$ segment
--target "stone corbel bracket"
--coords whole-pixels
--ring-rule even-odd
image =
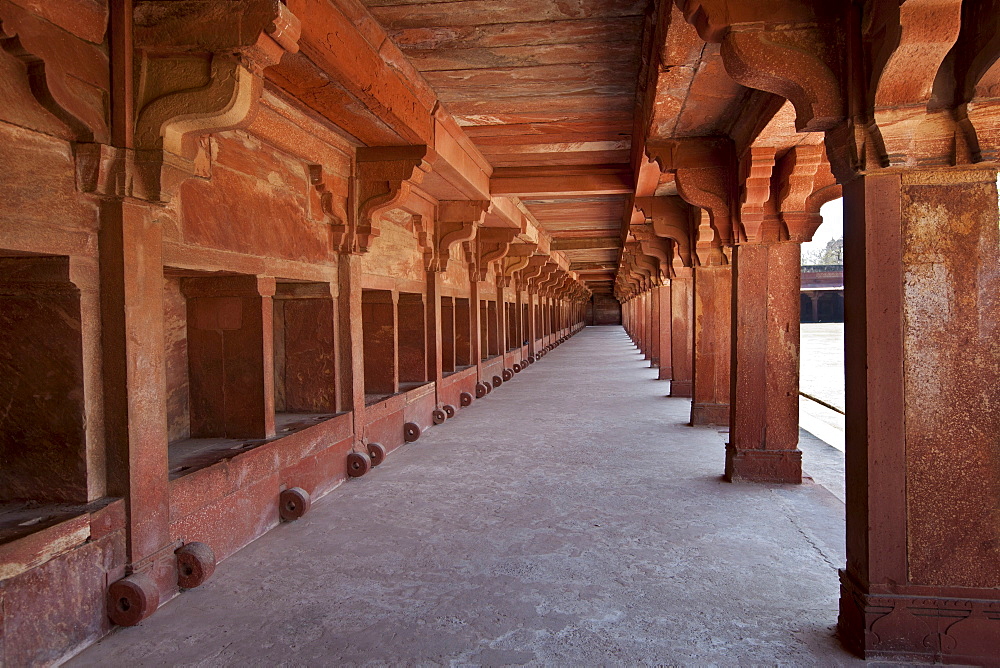
[[[424,258],[425,269],[429,269],[433,261],[433,257],[435,253],[435,248],[433,231],[429,220],[425,220],[424,216],[419,214],[411,214],[411,223],[418,248],[421,250]]]
[[[530,259],[537,248],[537,243],[515,243],[510,245],[507,255],[504,260],[501,278],[502,283],[501,287],[507,288],[514,284],[515,286],[522,283],[515,278],[515,274],[528,267]]]
[[[490,205],[490,200],[456,200],[439,202],[436,224],[434,250],[427,265],[428,271],[443,272],[447,271],[452,249],[455,245],[473,241]]]
[[[1000,162],[1000,56],[1000,31],[996,30],[996,18],[1000,12],[1000,0],[983,0],[979,2],[963,4],[963,22],[961,34],[946,63],[952,64],[956,86],[955,93],[949,101],[954,108],[957,121],[969,140],[972,162]]]
[[[705,41],[719,43],[724,66],[732,78],[741,85],[777,94],[791,101],[796,111],[796,127],[798,131],[825,131],[837,125],[846,116],[839,74],[843,47],[837,40],[842,31],[838,25],[838,3],[816,2],[756,3],[743,0],[675,0],[676,5]]]
[[[199,136],[244,127],[252,121],[263,89],[262,70],[278,63],[284,53],[296,53],[300,23],[284,4],[270,0],[240,0],[236,3],[214,0],[194,4],[155,0],[140,0],[135,7],[135,45],[140,55],[134,139],[135,153],[127,186],[130,194],[151,201],[167,201],[179,182],[193,174]]]
[[[308,164],[307,169],[312,190],[310,194],[310,214],[312,219],[336,227],[344,227],[348,218],[346,203],[347,199],[346,187],[343,192],[336,192],[335,188],[344,180],[337,178],[328,179],[324,173],[322,165],[316,164]]]
[[[962,27],[962,0],[908,0],[870,10],[873,73],[873,131],[878,133],[884,153],[883,162],[886,166],[951,165],[968,157],[968,148],[957,150],[956,139],[965,140],[950,109],[928,110],[928,104],[934,91],[935,81],[946,57],[957,41]]]
[[[635,269],[645,277],[645,284],[647,288],[652,288],[661,284],[661,272],[658,259],[645,253],[642,241],[635,241],[633,242],[627,242],[629,247]]]
[[[695,251],[698,266],[720,266],[728,264],[728,257],[723,249],[723,244],[710,220],[710,215],[705,211],[700,211],[700,222],[695,229],[696,238]]]
[[[783,160],[781,179],[778,189],[777,198],[780,215],[789,239],[799,242],[809,242],[822,220],[817,211],[810,211],[809,198],[817,188],[817,184],[824,173],[829,174],[829,166],[826,160],[823,146],[812,146],[800,145],[790,150]]]
[[[824,27],[809,26],[799,28],[767,29],[751,27],[730,30],[722,40],[721,53],[726,71],[738,83],[744,86],[777,94],[789,100],[796,110],[796,130],[800,132],[829,130],[844,119],[845,111],[837,63],[838,45],[831,43],[832,26]]]
[[[524,289],[532,289],[536,280],[540,275],[547,258],[543,255],[533,255],[528,258],[527,266],[520,271],[520,282]]]
[[[778,233],[773,217],[768,215],[775,208],[771,194],[772,188],[772,174],[774,169],[776,149],[772,147],[758,147],[753,146],[740,168],[744,174],[739,219],[739,242],[757,243],[765,240],[776,240]]]
[[[511,245],[520,230],[513,228],[485,228],[480,229],[478,237],[478,250],[479,254],[477,268],[479,273],[478,280],[482,281],[486,280],[489,266],[494,263],[505,258]]]
[[[531,278],[533,290],[536,294],[542,294],[542,287],[547,281],[558,267],[556,263],[552,262],[548,256],[532,256],[530,266],[539,266],[537,273],[533,272]]]
[[[978,41],[972,34],[986,30],[985,43],[993,43],[988,61],[996,56],[995,30],[990,22],[996,11],[988,2],[963,3],[959,0],[908,0],[897,3],[869,3],[862,9],[852,9],[854,22],[864,28],[863,38],[848,41],[846,61],[860,63],[852,69],[848,88],[850,117],[827,133],[828,154],[838,181],[845,184],[857,175],[889,167],[947,166],[972,162],[983,157],[978,137],[967,122],[967,110],[960,89],[967,87],[971,64],[963,60],[965,50],[959,35],[970,35],[972,43]],[[985,11],[990,20],[984,21],[975,15],[977,10]],[[960,62],[964,71],[954,69]]]
[[[692,267],[691,228],[691,207],[679,196],[669,196],[665,197],[636,197],[634,206],[652,226],[654,234],[672,241],[674,250],[672,261],[672,273],[676,273],[677,268]]]
[[[24,65],[30,92],[42,107],[66,125],[73,140],[79,142],[107,143],[109,139],[108,106],[110,86],[108,58],[100,46],[88,43],[6,0],[0,0],[0,48],[20,61]]]
[[[658,164],[662,172],[674,172],[678,193],[689,204],[707,210],[721,245],[731,245],[736,235],[732,213],[732,204],[735,200],[736,163],[733,145],[730,139],[678,139],[659,142],[650,142],[646,147],[647,157]]]
[[[554,298],[558,298],[560,295],[560,291],[563,284],[566,279],[567,275],[565,270],[559,267],[551,276],[546,287],[549,295]]]
[[[379,237],[381,214],[396,207],[409,196],[412,186],[419,185],[431,167],[427,160],[429,149],[425,145],[397,147],[362,147],[357,149],[356,164],[356,192],[357,210],[354,229],[349,231],[340,244],[348,252],[363,253],[368,251],[374,238]]]
[[[658,279],[661,283],[673,276],[671,241],[658,236],[654,233],[652,224],[640,225],[632,225],[633,234],[640,244],[640,249],[644,256],[654,258],[658,265]]]

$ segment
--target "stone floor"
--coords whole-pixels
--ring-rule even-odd
[[[223,665],[605,665],[845,665],[859,662],[843,651],[834,636],[838,598],[837,568],[844,563],[842,502],[822,485],[783,486],[733,485],[721,481],[725,435],[720,429],[688,427],[689,402],[665,397],[666,389],[619,328],[588,328],[505,385],[393,455],[382,466],[318,501],[304,519],[280,526],[223,563],[205,586],[182,594],[139,626],[120,630],[76,658],[74,666]]]

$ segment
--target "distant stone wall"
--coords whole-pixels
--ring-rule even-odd
[[[622,317],[621,304],[613,297],[609,295],[594,295],[588,307],[587,325],[622,325]]]

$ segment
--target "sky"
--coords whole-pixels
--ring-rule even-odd
[[[812,242],[802,243],[802,253],[811,251],[824,249],[829,240],[843,237],[843,201],[841,197],[822,206],[820,211],[823,221],[817,230]]]

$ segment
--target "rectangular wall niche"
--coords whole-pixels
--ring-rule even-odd
[[[454,298],[455,314],[455,358],[456,370],[467,368],[474,364],[473,352],[472,348],[470,300],[466,298]]]
[[[398,392],[396,342],[396,310],[392,292],[387,290],[362,290],[362,315],[365,389],[367,404],[376,403]]]
[[[337,402],[336,392],[337,378],[335,364],[336,357],[335,330],[336,311],[329,284],[278,281],[276,285],[273,307],[274,397],[275,413],[280,414],[300,414],[307,413],[332,414],[336,412]]]
[[[193,438],[261,439],[274,436],[272,358],[272,282],[247,275],[209,275],[199,272],[164,268],[164,313],[168,438],[171,443]]]
[[[521,320],[522,329],[521,333],[522,335],[520,345],[528,345],[530,338],[530,308],[528,304],[522,304],[522,322]]]
[[[70,280],[70,261],[68,257],[14,256],[0,254],[0,423],[0,501],[23,500],[80,503],[87,501],[87,482],[82,328],[79,290]]]
[[[427,361],[427,329],[425,325],[425,306],[423,294],[400,293],[398,297],[397,311],[398,347],[398,370],[400,391],[406,391],[427,382],[428,378]]]

